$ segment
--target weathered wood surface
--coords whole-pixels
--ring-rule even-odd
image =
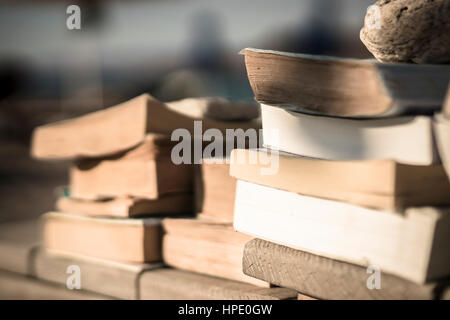
[[[24,220],[26,221],[9,222],[0,224],[0,269],[22,274],[29,274],[32,254],[39,241],[40,233],[40,226],[38,220]]]
[[[366,268],[322,257],[255,238],[247,243],[244,250],[243,265],[243,273],[279,286],[295,289],[303,294],[321,299],[432,299],[441,298],[445,287],[450,285],[450,280],[423,285],[418,284],[387,274],[381,273],[381,288],[369,290],[367,286],[368,279],[372,274],[368,273]]]
[[[70,274],[67,273],[67,268],[72,265],[78,266],[80,269],[81,288],[90,291],[116,298],[125,299],[138,299],[139,295],[137,287],[140,275],[143,271],[160,268],[163,264],[131,264],[119,263],[73,255],[65,255],[57,254],[41,249],[36,252],[34,263],[34,270],[33,275],[40,279],[58,283],[65,285]]]
[[[175,269],[161,269],[152,271],[145,272],[141,275],[140,286],[140,293],[141,299],[175,299],[179,300],[183,299],[194,300],[226,300],[230,299],[237,300],[273,300],[296,299],[298,293],[294,290],[283,288],[261,288],[250,284],[203,275]]]
[[[64,286],[37,280],[29,277],[13,273],[2,271],[0,271],[0,300],[18,300],[16,299],[24,300],[90,300],[111,299],[101,295],[88,292],[81,290],[69,290]]]
[[[450,288],[446,288],[448,289],[445,289],[441,297],[442,300],[450,300]]]

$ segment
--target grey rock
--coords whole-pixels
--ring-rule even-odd
[[[379,61],[388,62],[441,63],[450,63],[450,0],[380,0],[375,3],[375,7],[369,10],[365,18],[365,23],[360,33],[360,38],[367,48]]]

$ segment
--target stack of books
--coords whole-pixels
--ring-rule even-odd
[[[172,141],[171,133],[178,128],[190,136],[195,134],[195,121],[200,119],[203,130],[214,128],[222,131],[254,125],[248,118],[259,117],[259,108],[255,106],[250,107],[236,106],[223,99],[213,98],[187,99],[165,104],[148,95],[144,94],[122,104],[76,118],[39,127],[34,131],[31,155],[39,160],[59,160],[68,159],[73,162],[69,174],[69,185],[56,202],[56,210],[43,215],[43,231],[44,247],[51,252],[77,255],[113,261],[132,263],[144,263],[161,261],[162,217],[193,214],[193,167],[190,161],[180,163],[173,160],[172,150],[179,141]],[[231,110],[224,117],[222,109]]]
[[[195,186],[197,202],[196,207],[197,217],[193,219],[180,219],[166,218],[162,221],[165,232],[163,239],[163,260],[172,267],[207,275],[247,283],[261,287],[270,287],[269,283],[245,275],[242,270],[242,258],[245,245],[252,237],[233,230],[233,220],[235,193],[237,180],[229,175],[229,158],[204,159],[200,167],[196,169]]]
[[[230,174],[238,180],[234,212],[234,229],[257,238],[246,244],[243,259],[243,270],[245,274],[276,285],[294,289],[305,295],[322,299],[437,299],[450,274],[450,183],[440,159],[443,150],[449,150],[450,145],[442,139],[436,144],[435,126],[441,110],[450,76],[450,66],[390,64],[299,55],[251,49],[244,52],[248,76],[257,101],[261,103],[264,149],[234,150],[231,156]],[[442,119],[439,123],[448,131],[450,121]]]
[[[234,203],[236,186],[237,180],[229,175],[230,169],[229,158],[223,158],[216,162],[210,160],[214,159],[205,159],[196,173],[194,177],[195,181],[195,191],[198,196],[196,208],[198,213],[197,217],[228,223],[233,223]]]

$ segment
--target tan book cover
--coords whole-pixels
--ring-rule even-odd
[[[110,198],[101,200],[88,200],[76,199],[68,197],[59,197],[55,206],[57,211],[82,215],[100,217],[114,217],[125,218],[152,215],[158,215],[162,214],[167,215],[184,213],[188,214],[192,212],[193,195],[190,193],[175,193],[165,195],[153,200],[129,197]]]
[[[233,223],[234,202],[236,185],[236,178],[229,175],[230,166],[224,158],[223,163],[210,163],[203,161],[201,168],[202,190],[202,204],[199,215],[204,218],[215,219],[219,221]]]
[[[130,196],[148,199],[157,199],[163,195],[171,193],[186,193],[192,191],[192,167],[187,164],[176,165],[171,161],[170,148],[173,144],[167,136],[162,137],[154,134],[149,134],[141,144],[135,148],[117,155],[101,158],[79,160],[70,168],[70,197],[81,199],[97,199],[122,196]]]
[[[165,233],[163,240],[163,258],[164,262],[171,266],[185,270],[222,278],[244,282],[265,287],[270,286],[262,281],[246,276],[242,272],[242,256],[245,243],[252,239],[251,237],[234,231],[231,224],[199,219],[173,219],[167,218],[163,220],[163,225]]]
[[[265,149],[253,150],[236,149],[232,152],[230,174],[237,179],[305,195],[347,202],[359,205],[383,209],[395,210],[410,206],[429,205],[450,205],[450,185],[444,169],[442,165],[418,166],[400,164],[391,160],[334,161],[307,158],[281,152],[277,154],[272,154]],[[264,170],[274,165],[272,174],[264,174]]]
[[[43,235],[45,248],[54,251],[83,255],[96,258],[124,262],[134,262],[138,263],[149,262],[156,262],[161,260],[161,230],[160,219],[121,219],[95,218],[71,214],[67,214],[58,212],[50,212],[43,215],[44,225]]]

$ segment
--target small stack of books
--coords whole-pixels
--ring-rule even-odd
[[[69,174],[69,188],[56,202],[56,211],[44,214],[44,247],[53,252],[81,255],[96,258],[122,262],[140,263],[161,261],[162,217],[193,213],[193,167],[189,160],[183,164],[172,160],[172,151],[178,142],[171,139],[172,131],[179,129],[190,136],[195,134],[195,121],[200,119],[203,130],[213,128],[223,130],[252,126],[252,121],[241,121],[243,117],[254,118],[260,115],[258,106],[244,107],[219,98],[209,98],[187,99],[165,104],[145,94],[124,103],[77,118],[38,127],[33,135],[31,156],[43,160],[54,160],[69,159],[73,161]],[[221,109],[230,110],[225,117]],[[236,107],[240,114],[233,113]]]
[[[162,221],[165,232],[163,240],[163,258],[166,263],[176,268],[226,279],[249,283],[261,287],[270,287],[269,283],[245,275],[242,271],[242,258],[245,245],[252,237],[233,230],[233,218],[236,184],[237,180],[229,175],[229,158],[206,158],[197,170],[194,178],[197,201],[196,210],[198,216],[194,219],[179,219],[167,218]]]
[[[245,274],[273,284],[297,290],[301,294],[322,299],[437,299],[450,274],[450,183],[440,159],[444,150],[448,153],[450,145],[443,137],[436,146],[435,128],[443,102],[450,77],[450,66],[392,64],[291,54],[253,49],[244,49],[248,77],[257,101],[261,103],[264,149],[234,150],[231,156],[231,175],[238,179],[234,212],[234,229],[257,238],[246,244],[243,260],[243,270]],[[450,120],[441,120],[442,136],[449,132]]]

